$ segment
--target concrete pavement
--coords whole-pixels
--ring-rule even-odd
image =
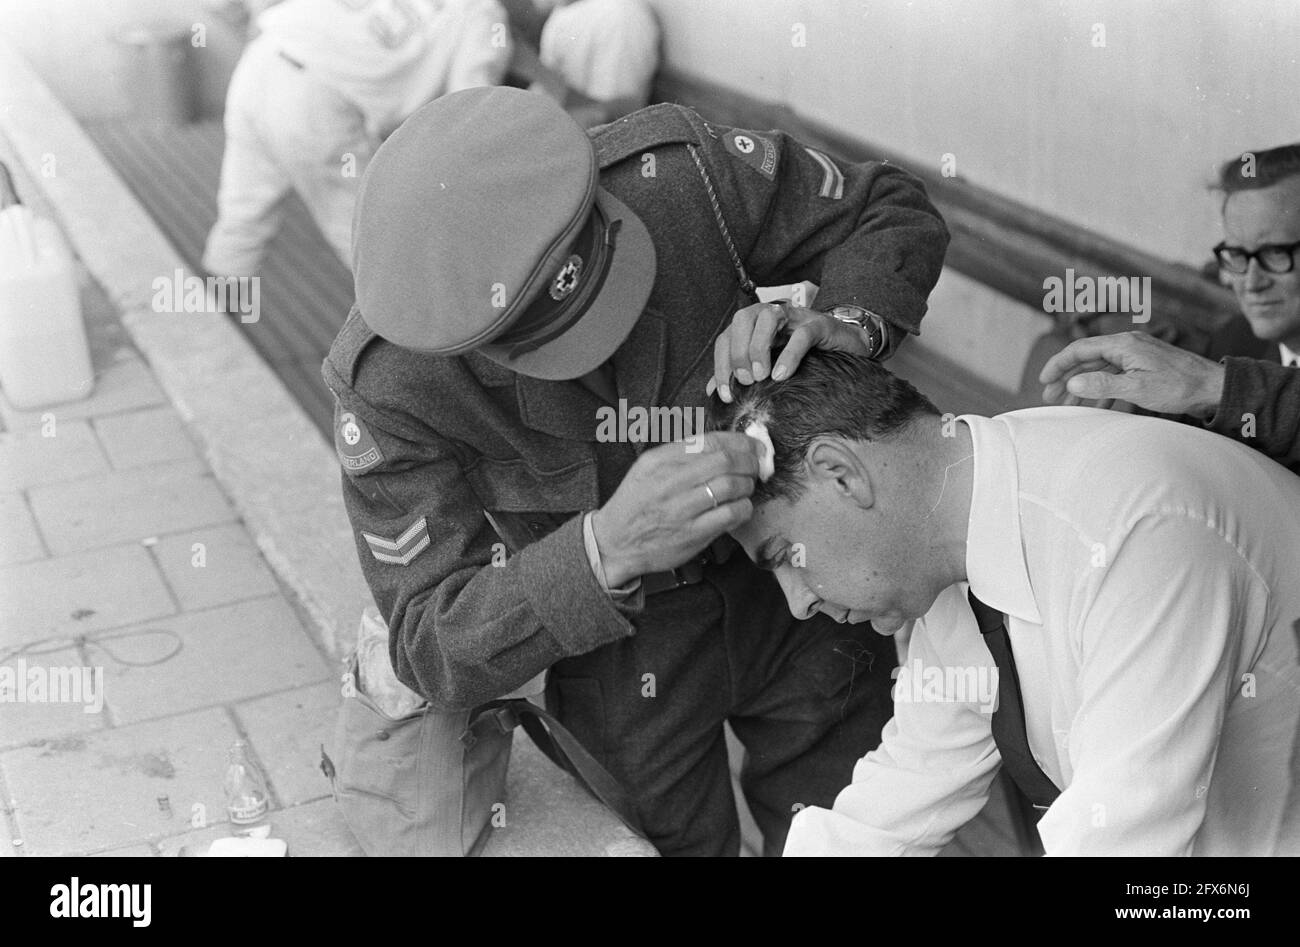
[[[268,819],[294,855],[360,853],[333,805],[327,781],[315,767],[321,743],[329,744],[339,693],[334,663],[313,638],[291,595],[286,593],[139,354],[115,329],[116,314],[99,287],[88,281],[83,297],[98,378],[95,392],[83,401],[26,413],[0,403],[0,666],[25,670],[32,681],[50,667],[102,669],[103,707],[93,714],[85,702],[0,702],[0,778],[6,831],[0,839],[3,854],[162,854],[228,833],[221,782],[230,743],[245,738],[269,775],[273,809]]]

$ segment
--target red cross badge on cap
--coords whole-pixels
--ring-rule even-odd
[[[549,291],[550,296],[557,301],[567,298],[577,287],[583,266],[583,261],[581,257],[575,254],[570,256],[566,262],[560,269],[552,281]]]

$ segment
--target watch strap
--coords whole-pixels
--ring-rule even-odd
[[[854,325],[863,330],[867,337],[870,359],[880,359],[888,350],[890,341],[888,323],[878,314],[858,306],[846,304],[834,307],[826,311],[832,317],[847,324]]]

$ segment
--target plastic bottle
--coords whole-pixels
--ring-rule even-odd
[[[243,825],[259,822],[265,817],[269,806],[269,795],[265,778],[257,764],[250,757],[246,743],[242,740],[234,742],[229,754],[229,762],[223,782],[226,795],[228,815],[232,823]]]
[[[0,163],[0,386],[14,408],[28,410],[87,397],[93,388],[94,376],[80,304],[80,297],[73,257],[59,230],[51,221],[36,217],[29,207],[19,203],[6,167]]]

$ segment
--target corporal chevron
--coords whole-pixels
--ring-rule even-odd
[[[389,539],[363,531],[362,535],[377,561],[406,566],[430,544],[426,517],[421,517],[394,539]]]

